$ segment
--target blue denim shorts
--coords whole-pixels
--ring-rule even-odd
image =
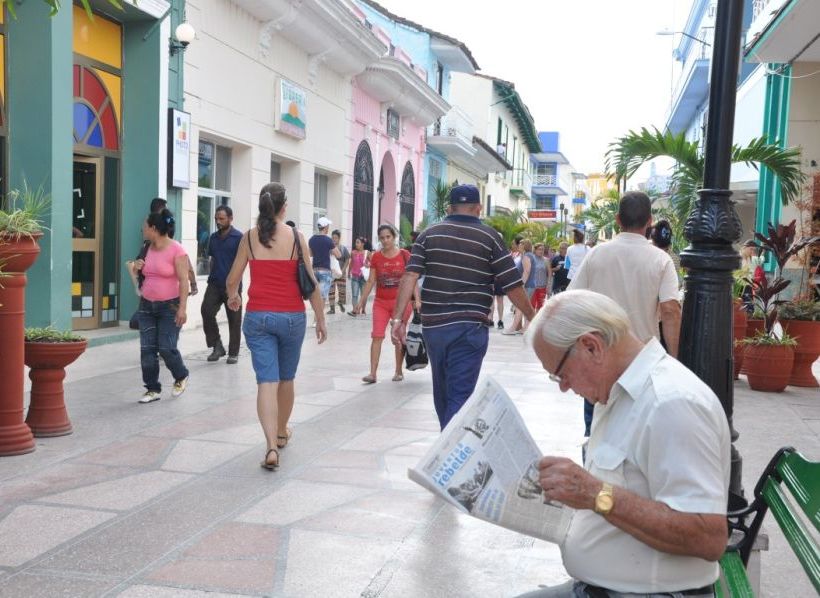
[[[333,279],[331,270],[323,269],[315,269],[314,273],[318,281],[321,295],[325,302],[328,298],[330,289]]]
[[[295,378],[306,329],[306,316],[304,312],[278,312],[257,311],[246,313],[243,322],[243,331],[247,345],[251,353],[252,363],[258,384],[269,382],[289,381]]]

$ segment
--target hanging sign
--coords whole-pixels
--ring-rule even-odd
[[[299,139],[304,139],[306,136],[306,103],[307,95],[305,91],[301,88],[287,80],[283,78],[279,80],[279,106],[278,129],[280,132]]]
[[[191,114],[171,107],[169,113],[168,133],[169,137],[168,152],[168,186],[186,189],[190,188],[190,152]]]

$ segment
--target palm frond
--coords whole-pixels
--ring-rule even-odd
[[[800,147],[782,149],[778,143],[768,143],[765,137],[753,138],[745,147],[732,146],[732,163],[744,163],[756,169],[760,164],[769,169],[779,180],[783,205],[787,205],[800,195],[805,176],[801,170],[800,155]]]

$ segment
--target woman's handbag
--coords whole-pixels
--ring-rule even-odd
[[[406,370],[413,371],[426,367],[430,363],[424,342],[422,332],[421,318],[419,312],[414,310],[413,318],[407,329],[405,349],[405,356]]]
[[[331,254],[330,257],[330,268],[333,279],[335,280],[342,279],[343,275],[338,258]]]
[[[306,266],[298,233],[294,226],[292,227],[294,235],[294,247],[298,256],[297,265],[297,279],[303,299],[308,299],[312,294],[316,287],[316,283],[314,279],[308,271]]]

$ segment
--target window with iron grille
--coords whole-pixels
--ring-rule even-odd
[[[400,136],[400,118],[397,112],[391,109],[387,109],[387,135],[394,138],[394,139],[398,140]]]

